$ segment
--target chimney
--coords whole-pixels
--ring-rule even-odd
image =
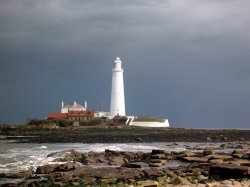
[[[85,107],[87,110],[87,101],[85,101]]]
[[[64,107],[64,101],[62,101],[62,107]]]

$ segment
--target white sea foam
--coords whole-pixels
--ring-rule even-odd
[[[42,146],[38,147],[34,147],[37,149],[47,149],[47,147],[45,146]]]

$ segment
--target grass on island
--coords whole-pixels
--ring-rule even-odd
[[[138,117],[134,119],[134,122],[164,122],[164,120],[162,119],[157,118],[153,117]]]

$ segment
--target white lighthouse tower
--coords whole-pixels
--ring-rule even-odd
[[[121,116],[125,116],[125,106],[124,89],[123,74],[123,70],[121,64],[122,63],[119,57],[116,57],[115,61],[114,62],[114,66],[112,72],[112,83],[111,96],[110,115],[111,116],[119,115]]]

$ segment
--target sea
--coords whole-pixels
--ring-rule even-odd
[[[138,151],[146,152],[150,152],[154,149],[163,149],[168,151],[172,151],[179,152],[187,150],[192,150],[197,152],[201,151],[206,147],[211,147],[215,148],[219,151],[222,150],[221,145],[224,143],[211,143],[177,142],[170,142],[138,143],[93,143],[89,144],[79,143],[40,143],[42,144],[34,143],[18,143],[13,140],[9,140],[6,136],[0,136],[0,173],[13,173],[23,171],[30,169],[36,170],[37,167],[43,165],[52,163],[53,160],[62,156],[66,152],[73,149],[76,151],[84,153],[92,151],[95,152],[102,152],[106,150],[123,151],[135,152]],[[230,152],[234,147],[238,147],[234,141],[232,148],[223,149],[223,152]]]

